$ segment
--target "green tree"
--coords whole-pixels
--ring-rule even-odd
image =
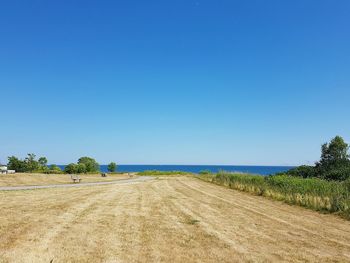
[[[320,177],[330,180],[344,180],[350,177],[350,162],[348,153],[349,145],[345,142],[343,138],[339,136],[337,136],[328,143],[323,144],[321,148],[321,156],[320,161],[316,163],[316,168],[315,166],[316,174]]]
[[[349,150],[349,146],[342,137],[336,136],[328,143],[323,144],[321,148],[321,157],[315,166],[300,166],[292,169],[287,172],[288,175],[294,176],[298,176],[306,178],[311,177],[318,177],[323,179],[343,181],[350,177],[350,163],[348,151]]]
[[[99,164],[93,158],[89,157],[82,157],[78,160],[78,164],[84,164],[86,167],[86,171],[87,173],[98,172],[99,170]]]
[[[111,162],[108,166],[107,168],[109,172],[115,172],[117,168],[117,166],[115,162]]]
[[[348,153],[349,145],[345,142],[343,138],[339,136],[337,136],[331,140],[330,143],[326,143],[322,145],[321,150],[321,158],[319,162],[319,165],[324,166],[332,165],[336,163],[342,163],[348,161],[349,156]]]
[[[35,160],[36,156],[35,154],[31,153],[30,154],[29,153],[25,159],[26,167],[26,169],[27,171],[32,172],[39,169],[39,163]]]
[[[86,165],[83,163],[79,163],[78,165],[77,163],[76,170],[77,168],[76,172],[79,173],[85,173],[87,172]]]
[[[38,159],[38,164],[39,162],[40,166],[45,167],[47,166],[47,162],[48,162],[46,157],[41,157]]]
[[[73,163],[69,163],[71,164],[66,165],[64,169],[64,172],[70,174],[72,174],[77,173],[78,167],[77,169],[77,164]]]
[[[9,158],[8,156],[8,163],[7,165],[9,170],[16,170],[18,172],[26,172],[27,170],[27,166],[25,161],[21,160],[14,156],[10,156]]]

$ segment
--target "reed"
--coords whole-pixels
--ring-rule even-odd
[[[274,199],[320,211],[340,214],[349,219],[350,219],[350,181],[339,182],[335,181],[328,181],[316,178],[307,178],[293,177],[284,175],[266,176],[221,172],[212,175],[198,176],[203,180],[226,186],[230,188],[268,197]]]

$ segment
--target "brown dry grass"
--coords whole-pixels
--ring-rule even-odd
[[[15,186],[34,185],[38,185],[61,184],[68,184],[72,182],[70,175],[66,174],[42,174],[18,173],[14,174],[0,175],[0,186]],[[100,174],[83,174],[79,175],[83,182],[91,182],[110,181],[127,178],[129,177],[125,174],[112,174],[102,178]]]
[[[294,262],[350,261],[350,222],[331,215],[325,215],[312,211],[221,187],[187,177],[165,178],[138,184],[54,189],[8,192],[0,192],[0,262],[61,262],[240,262],[244,261],[253,262],[287,261]]]

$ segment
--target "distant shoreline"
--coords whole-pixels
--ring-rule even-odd
[[[142,165],[137,164],[133,165],[117,165],[117,172],[141,172],[147,170],[153,170],[174,171],[174,170],[194,173],[198,173],[204,170],[207,170],[214,173],[218,172],[221,170],[233,172],[237,172],[254,174],[267,175],[286,171],[295,167],[296,166],[277,166],[239,165]],[[100,165],[101,172],[107,172],[107,165]],[[57,165],[63,170],[65,165]]]

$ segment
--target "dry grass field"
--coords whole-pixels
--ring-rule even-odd
[[[274,261],[297,262],[350,262],[350,222],[332,215],[325,215],[312,211],[221,187],[188,177],[172,178],[159,179],[142,183],[126,185],[112,185],[74,188],[62,188],[22,191],[0,192],[0,262],[243,262],[269,262]]]
[[[72,183],[72,181],[69,174],[43,174],[17,173],[15,174],[0,174],[0,186],[17,186],[38,185],[61,184],[67,184]],[[112,174],[102,178],[100,174],[83,174],[79,175],[83,182],[91,182],[110,181],[128,178],[127,174]]]

